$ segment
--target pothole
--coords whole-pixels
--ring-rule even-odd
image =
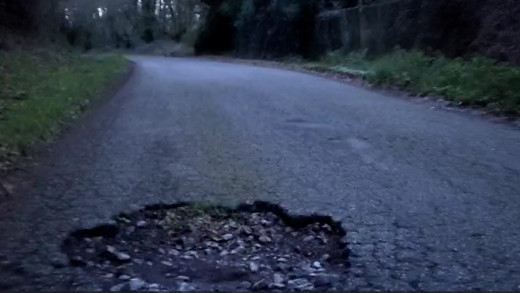
[[[153,206],[131,214],[122,214],[114,218],[114,223],[72,233],[63,243],[63,251],[68,255],[71,265],[80,266],[99,283],[103,290],[118,291],[193,291],[280,290],[286,291],[331,290],[340,290],[348,269],[348,254],[342,239],[345,234],[339,223],[326,216],[291,216],[278,206],[263,202],[250,205],[241,205],[237,209],[209,206],[183,204],[172,206]]]

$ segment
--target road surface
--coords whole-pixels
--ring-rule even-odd
[[[80,270],[62,266],[65,260],[60,251],[61,240],[73,230],[107,222],[113,215],[159,202],[200,201],[231,205],[255,198],[278,203],[295,213],[317,213],[330,215],[344,223],[351,251],[351,278],[345,281],[352,289],[419,290],[520,290],[520,132],[509,125],[492,123],[481,118],[434,109],[412,101],[382,95],[369,90],[297,72],[193,59],[170,59],[155,57],[131,57],[137,64],[133,77],[117,94],[56,143],[27,194],[0,204],[0,289],[94,289],[95,284],[84,279]]]

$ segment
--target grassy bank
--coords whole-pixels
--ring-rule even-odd
[[[440,56],[428,56],[420,52],[396,51],[390,54],[374,59],[367,59],[364,54],[358,52],[347,55],[336,53],[329,54],[316,63],[301,65],[308,69],[319,71],[326,71],[365,77],[370,84],[395,87],[409,92],[413,95],[441,97],[461,105],[485,107],[490,111],[513,115],[518,115],[520,111],[520,68],[507,66],[492,60],[478,57],[469,60],[457,59],[450,59]]]
[[[6,157],[26,150],[35,143],[49,140],[57,133],[64,122],[78,116],[99,93],[127,70],[128,63],[122,56],[95,59],[82,57],[78,54],[48,50],[0,51],[0,162],[5,161]]]

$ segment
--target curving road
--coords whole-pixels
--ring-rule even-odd
[[[233,204],[251,199],[261,199],[279,203],[293,212],[330,214],[344,223],[351,250],[351,278],[344,281],[350,289],[419,290],[520,290],[520,132],[509,126],[489,122],[477,117],[430,108],[415,102],[381,95],[368,90],[305,74],[282,70],[191,59],[168,59],[156,57],[131,57],[137,64],[134,75],[117,95],[88,116],[84,122],[57,142],[27,193],[0,205],[0,285],[0,289],[94,289],[96,284],[84,279],[80,271],[63,266],[64,256],[58,251],[63,237],[72,230],[108,221],[114,214],[154,203],[193,200]]]

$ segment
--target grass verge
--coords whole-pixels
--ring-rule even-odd
[[[364,78],[371,84],[388,87],[396,87],[417,96],[437,96],[464,106],[472,106],[485,107],[491,112],[517,116],[520,112],[520,68],[505,65],[489,59],[478,57],[467,60],[459,59],[449,59],[442,56],[429,56],[421,52],[409,52],[399,50],[376,59],[369,59],[362,53],[358,52],[345,55],[336,52],[328,54],[318,62],[301,64],[302,68],[323,72],[329,72]]]
[[[46,50],[36,50],[0,51],[0,168],[5,166],[7,160],[24,152],[35,143],[48,141],[56,135],[64,123],[76,117],[85,110],[89,103],[98,96],[101,92],[128,69],[128,61],[121,56],[117,56],[102,58],[88,58],[69,52]]]

